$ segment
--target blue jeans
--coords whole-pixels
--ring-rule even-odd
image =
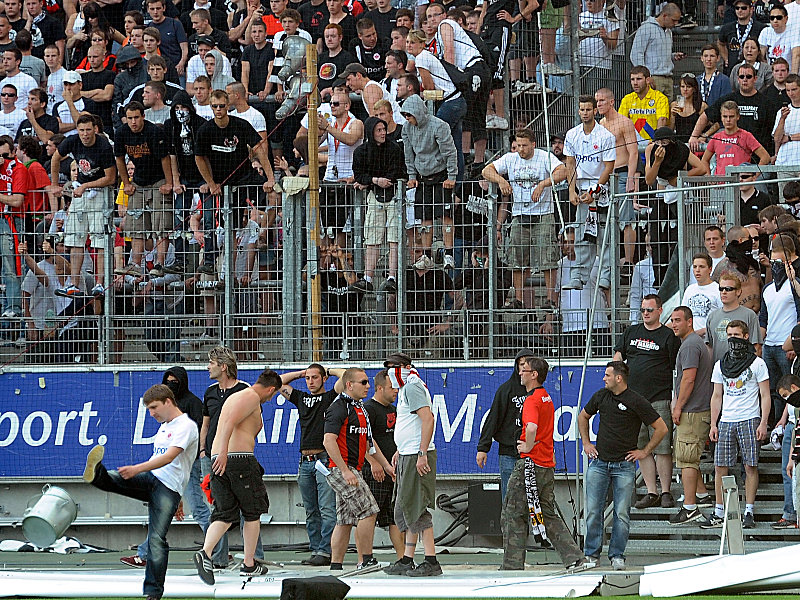
[[[184,492],[184,497],[189,511],[204,533],[204,535],[209,525],[210,517],[210,511],[206,503],[204,494],[200,486],[202,478],[201,473],[201,461],[199,458],[194,461],[191,472],[189,482]],[[149,535],[138,547],[137,553],[140,558],[144,560],[148,560]]]
[[[513,471],[515,465],[517,461],[517,457],[499,454],[499,465],[501,484],[501,503],[505,500],[506,493],[508,488],[508,482]]]
[[[23,316],[21,293],[21,278],[17,272],[16,259],[17,255],[14,242],[14,236],[6,216],[0,219],[0,255],[2,278],[2,282],[5,286],[5,302],[4,307],[6,311],[12,311],[19,316]],[[22,220],[14,217],[14,223],[17,234],[22,231]]]
[[[772,404],[772,417],[771,422],[774,423],[780,420],[785,406],[785,402],[781,396],[777,393],[776,386],[782,376],[791,373],[791,365],[780,345],[763,345],[762,352],[762,356],[767,366],[769,375]]]
[[[467,112],[467,104],[463,96],[443,102],[437,111],[436,116],[444,121],[449,125],[455,146],[457,155],[458,165],[458,180],[463,180],[465,164],[462,149],[462,142],[463,120]]]
[[[215,547],[211,557],[213,565],[227,566],[229,562],[228,558],[229,552],[227,532],[220,540]],[[211,471],[211,459],[207,457],[200,458],[201,464],[201,473],[203,477]],[[255,553],[255,558],[263,561],[264,555],[260,534],[258,535]],[[240,526],[242,533],[244,530],[244,519],[240,515]]]
[[[181,495],[167,487],[150,472],[141,473],[129,479],[124,479],[115,471],[107,471],[101,462],[97,468],[93,486],[104,491],[121,495],[148,503],[148,524],[149,558],[146,565],[143,592],[145,596],[162,597],[164,590],[164,583],[167,570],[169,548],[166,538],[171,521],[181,499]]]
[[[626,461],[614,462],[606,462],[596,458],[589,466],[586,475],[586,533],[584,545],[584,555],[598,558],[601,553],[603,541],[605,499],[610,485],[613,495],[614,519],[608,553],[609,558],[623,557],[629,536],[630,522],[630,508],[635,478],[635,463]]]
[[[331,536],[336,524],[336,498],[335,493],[328,483],[324,475],[315,469],[315,462],[306,461],[301,459],[298,472],[298,484],[306,514],[306,527],[309,539],[309,544],[312,555],[331,556]]]
[[[789,477],[786,472],[788,461],[792,453],[794,437],[794,431],[795,423],[787,422],[784,431],[784,435],[782,445],[782,477],[784,492],[784,497],[783,518],[792,521],[796,521],[797,517],[796,510],[794,504],[792,488],[792,477]],[[793,410],[792,406],[789,410]]]

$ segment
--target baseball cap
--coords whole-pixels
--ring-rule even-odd
[[[364,66],[359,63],[355,62],[347,65],[345,69],[341,74],[341,79],[346,79],[348,75],[359,73],[367,77],[367,72]]]
[[[210,36],[206,35],[202,35],[197,37],[196,42],[198,44],[204,44],[209,46],[213,48],[216,46],[215,40]]]
[[[388,356],[384,362],[384,367],[387,368],[395,366],[411,365],[413,361],[410,356],[404,353],[393,353]]]
[[[72,84],[77,83],[82,81],[81,75],[74,71],[66,71],[63,76],[63,83],[68,83]]]
[[[555,133],[551,133],[550,138],[551,142],[556,139],[561,139],[559,140],[565,141],[567,135],[563,132],[557,132]]]
[[[656,129],[652,136],[652,141],[669,140],[674,140],[676,135],[675,131],[668,127],[664,126]]]

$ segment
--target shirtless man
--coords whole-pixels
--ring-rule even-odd
[[[616,140],[616,158],[614,172],[618,174],[618,193],[625,193],[638,192],[639,187],[637,167],[638,163],[638,152],[636,131],[632,121],[619,114],[615,107],[615,99],[612,91],[608,88],[601,88],[595,94],[598,112],[602,117],[600,123],[614,135]],[[619,223],[623,228],[624,256],[621,261],[622,266],[629,265],[622,270],[628,273],[628,277],[632,276],[636,238],[636,231],[633,225],[635,218],[632,196],[618,199],[619,213]]]
[[[753,239],[748,229],[743,226],[732,226],[727,233],[728,246],[726,252],[726,257],[721,260],[712,273],[712,280],[719,282],[723,274],[733,274],[741,283],[741,289],[740,304],[751,309],[758,315],[761,307],[761,291],[762,283],[759,264],[752,256]]]
[[[262,575],[267,572],[266,566],[254,560],[256,542],[260,529],[260,516],[269,509],[267,493],[262,477],[264,471],[253,455],[256,437],[263,427],[261,405],[272,397],[282,386],[280,376],[272,370],[264,370],[253,386],[231,395],[225,403],[220,414],[218,428],[211,450],[212,467],[211,488],[214,505],[203,548],[194,554],[194,562],[200,577],[206,584],[213,585],[215,581],[212,562],[210,557],[217,543],[233,523],[238,523],[240,511],[245,521],[243,529],[244,549],[244,562],[240,570],[242,576]]]

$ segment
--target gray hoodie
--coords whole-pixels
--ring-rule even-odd
[[[445,121],[428,114],[424,101],[417,95],[412,95],[403,102],[402,112],[412,114],[417,122],[416,127],[410,123],[403,126],[402,134],[407,172],[410,180],[418,180],[420,176],[428,176],[446,170],[448,179],[456,181],[458,173],[457,153],[449,125]]]
[[[673,51],[673,43],[672,30],[663,28],[655,17],[650,17],[641,24],[636,33],[631,47],[630,56],[631,63],[635,66],[645,66],[650,70],[651,75],[666,76],[672,75],[674,65],[672,57]]]

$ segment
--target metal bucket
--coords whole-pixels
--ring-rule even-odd
[[[22,529],[26,539],[40,548],[48,547],[61,537],[77,516],[78,506],[64,489],[47,484],[42,489],[42,496],[31,498],[23,515]]]

